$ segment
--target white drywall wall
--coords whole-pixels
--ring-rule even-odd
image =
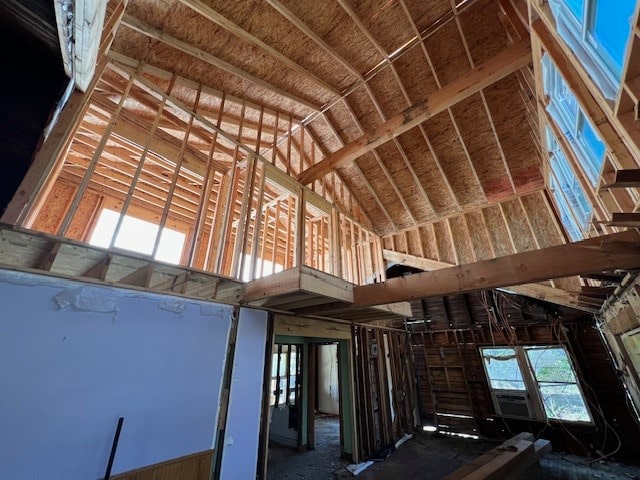
[[[118,417],[125,417],[112,474],[210,448],[215,430],[232,307],[114,288],[95,286],[43,276],[0,270],[0,479],[90,480],[103,478]]]
[[[337,351],[338,345],[318,345],[318,411],[324,413],[339,414],[339,399],[338,362]]]
[[[264,363],[267,329],[267,312],[243,308],[240,312],[235,350],[227,419],[221,465],[221,480],[254,479],[256,474],[263,388]]]

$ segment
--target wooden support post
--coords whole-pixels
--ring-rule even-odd
[[[202,237],[205,223],[214,183],[215,171],[212,167],[212,160],[216,149],[218,132],[214,131],[211,145],[208,156],[205,177],[203,180],[203,186],[196,216],[196,223],[193,230],[193,236],[191,244],[189,248],[189,258],[188,265],[193,267],[196,261],[196,256],[200,250],[203,241]],[[227,94],[223,92],[216,122],[216,126],[220,129]],[[213,235],[213,219],[210,234]],[[207,265],[205,260],[204,265]],[[216,205],[220,202],[216,202]]]
[[[239,218],[239,223],[236,229],[236,240],[233,254],[232,271],[236,278],[242,278],[244,262],[244,256],[247,246],[248,239],[251,207],[253,203],[255,178],[256,178],[256,171],[258,167],[258,160],[253,154],[248,158],[247,173]]]
[[[263,243],[267,240],[262,237],[266,235],[266,227],[263,232],[262,226],[263,212],[263,201],[266,178],[266,172],[264,164],[260,162],[262,170],[257,201],[256,213],[254,223],[253,236],[251,252],[251,263],[249,279],[250,280],[256,279],[256,270],[258,259],[258,255],[260,243]],[[264,257],[261,257],[261,261],[264,262]],[[243,266],[241,266],[242,271]]]
[[[339,213],[336,207],[332,208],[331,225],[331,233],[329,246],[330,250],[332,266],[332,274],[342,279],[341,243],[341,239],[339,221]]]
[[[306,211],[305,192],[305,188],[300,188],[298,195],[296,207],[295,241],[294,266],[299,266],[304,265],[305,259],[305,231]]]
[[[231,177],[227,174],[223,174],[219,190],[215,204],[211,227],[211,233],[207,248],[204,264],[207,271],[219,272],[217,265],[220,254],[219,246],[224,226],[224,213],[227,205],[222,202],[228,197],[231,186]]]

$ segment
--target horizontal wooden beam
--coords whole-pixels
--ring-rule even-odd
[[[70,5],[62,0],[53,1],[61,52],[65,73],[74,80],[76,85],[82,92],[86,92],[94,75],[98,61],[98,54],[106,13],[107,1],[101,0],[73,0]]]
[[[583,301],[579,298],[588,294],[588,292],[581,292],[578,294],[541,284],[534,283],[520,285],[507,287],[505,290],[520,295],[584,311],[591,313],[596,313],[598,309],[593,306],[592,302]],[[385,249],[383,255],[385,260],[427,271],[437,270],[456,266],[453,264]]]
[[[531,52],[529,39],[519,42],[505,49],[483,64],[469,71],[421,101],[415,103],[398,114],[390,118],[369,134],[365,134],[326,157],[300,174],[297,179],[303,184],[309,184],[321,178],[341,164],[352,161],[422,123],[428,119],[440,113],[521,68],[531,62]]]
[[[612,220],[606,223],[610,226],[621,227],[640,227],[640,213],[617,213],[612,213]]]
[[[631,230],[594,238],[578,242],[536,250],[458,266],[391,279],[379,284],[354,287],[354,304],[359,305],[377,305],[481,290],[525,284],[587,273],[618,269],[633,269],[640,268],[640,235],[637,230]]]
[[[611,182],[601,186],[600,189],[615,188],[631,188],[640,187],[640,169],[627,169],[616,171]]]

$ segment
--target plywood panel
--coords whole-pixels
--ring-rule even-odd
[[[499,204],[483,209],[482,212],[486,220],[490,238],[496,255],[497,256],[502,256],[511,254],[515,252],[511,242],[510,235],[501,212]]]
[[[477,260],[485,260],[494,257],[491,241],[486,226],[484,218],[481,211],[475,211],[465,215],[470,235],[470,239],[472,243]]]

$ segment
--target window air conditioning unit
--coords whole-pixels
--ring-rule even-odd
[[[527,393],[525,392],[492,392],[494,404],[498,415],[511,418],[530,419],[535,419],[536,417]]]

